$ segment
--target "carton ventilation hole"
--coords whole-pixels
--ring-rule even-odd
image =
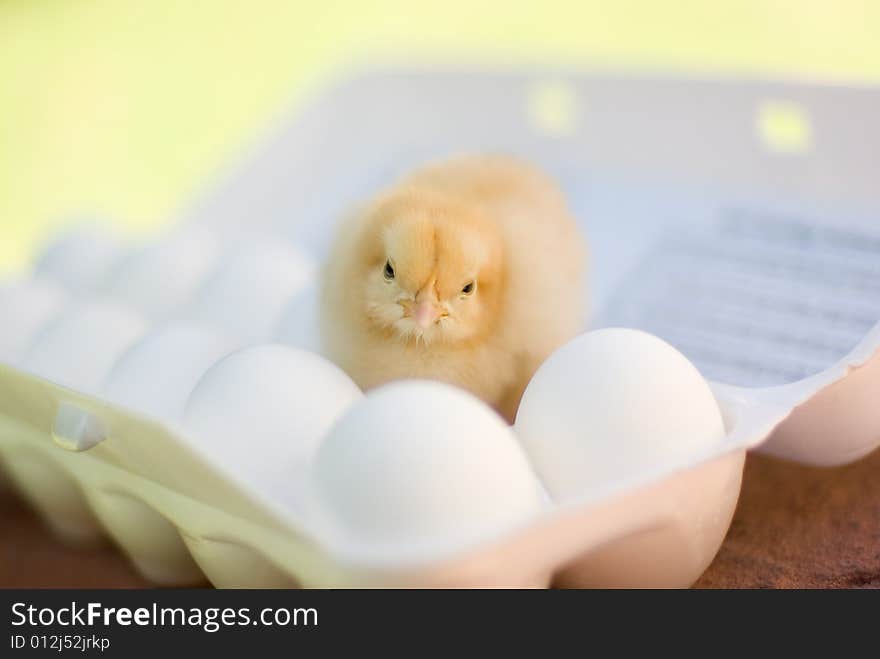
[[[578,124],[578,102],[574,86],[569,83],[559,80],[543,80],[531,84],[527,90],[526,109],[530,125],[537,132],[548,137],[563,138],[572,136],[576,131]]]
[[[759,140],[766,149],[777,154],[796,155],[805,154],[812,149],[813,135],[809,114],[803,106],[789,101],[768,100],[761,103],[757,109],[756,126]]]

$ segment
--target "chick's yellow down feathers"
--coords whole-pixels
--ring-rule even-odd
[[[323,270],[321,322],[326,354],[366,390],[396,379],[423,378],[443,381],[471,391],[512,422],[523,390],[537,368],[551,352],[583,330],[586,320],[585,270],[587,257],[585,243],[558,187],[537,169],[523,162],[502,156],[461,156],[421,168],[367,204],[342,224]]]

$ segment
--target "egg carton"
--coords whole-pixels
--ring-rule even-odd
[[[433,586],[688,586],[708,567],[725,536],[738,498],[745,455],[750,448],[810,464],[833,465],[855,460],[880,445],[876,403],[880,380],[880,266],[880,201],[875,184],[880,133],[863,131],[880,112],[880,89],[828,85],[535,71],[510,73],[385,70],[342,81],[278,127],[187,212],[171,233],[148,245],[128,245],[105,226],[80,229],[56,239],[36,261],[32,274],[0,285],[0,464],[11,482],[63,541],[87,546],[109,535],[148,580],[172,586],[209,581],[218,587]],[[594,328],[628,326],[660,336],[612,329],[585,334],[553,355],[533,379],[512,430],[470,396],[439,384],[401,383],[364,396],[344,374],[320,355],[315,274],[344,208],[424,159],[464,150],[503,150],[533,159],[561,182],[591,243]],[[602,398],[624,374],[630,383],[617,398]],[[696,431],[680,423],[705,417]],[[591,412],[591,400],[611,403]]]

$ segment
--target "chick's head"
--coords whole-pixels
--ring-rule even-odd
[[[503,252],[501,238],[496,227],[483,216],[479,210],[450,200],[410,191],[383,198],[372,210],[368,218],[369,228],[361,275],[363,311],[367,322],[377,330],[404,341],[452,344],[473,342],[490,333],[497,320],[503,289]]]

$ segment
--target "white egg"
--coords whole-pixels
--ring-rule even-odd
[[[319,306],[320,302],[319,287],[316,285],[308,287],[290,300],[283,312],[275,333],[275,338],[282,343],[320,354],[322,353],[322,344],[319,321]]]
[[[109,296],[127,302],[149,316],[164,316],[188,302],[215,267],[220,255],[219,241],[208,230],[188,228],[137,250],[110,271],[102,288]]]
[[[334,426],[318,451],[313,476],[316,498],[323,503],[328,521],[347,537],[365,548],[388,549],[458,546],[485,538],[489,534],[507,529],[540,513],[544,504],[544,494],[524,452],[507,425],[493,410],[467,392],[439,382],[403,381],[380,387],[355,406]]]
[[[126,248],[120,239],[114,234],[97,226],[88,225],[79,227],[63,233],[49,244],[37,259],[34,270],[36,274],[52,278],[74,293],[83,294],[97,290],[112,267],[122,259],[126,253]]]
[[[550,493],[558,500],[573,499],[590,487],[608,483],[642,472],[659,463],[667,464],[718,444],[725,434],[721,412],[708,384],[687,358],[663,340],[642,332],[626,329],[605,329],[581,335],[557,351],[539,368],[525,391],[517,415],[515,429]]]
[[[315,263],[299,250],[286,245],[266,242],[248,245],[233,252],[229,257],[222,259],[216,270],[199,291],[186,312],[188,317],[223,329],[247,342],[259,342],[269,340],[279,320],[285,305],[292,297],[314,281]]]
[[[20,360],[38,332],[60,314],[71,298],[58,284],[43,278],[11,280],[0,286],[0,362],[15,364]]]
[[[99,392],[102,383],[120,356],[144,334],[146,325],[142,317],[127,308],[108,303],[92,303],[69,308],[63,315],[40,332],[22,360],[23,369],[35,375],[76,390],[94,394]]]
[[[174,323],[152,331],[130,348],[117,362],[104,384],[103,390],[109,399],[122,405],[163,419],[177,419],[181,417],[188,398],[199,380],[211,366],[237,347],[231,339],[208,328],[188,323]]]
[[[243,349],[224,358],[205,374],[190,396],[184,414],[184,422],[193,443],[218,463],[259,491],[284,504],[301,511],[306,507],[304,474],[322,437],[344,411],[362,397],[362,393],[346,374],[330,362],[315,354],[281,345],[262,345]]]

